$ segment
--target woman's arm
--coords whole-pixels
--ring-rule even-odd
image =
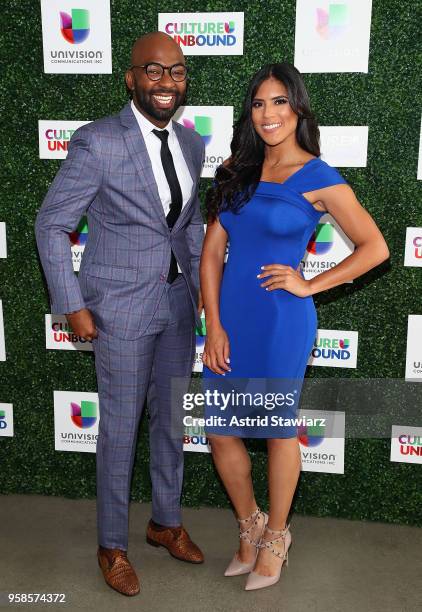
[[[281,288],[301,297],[315,294],[352,280],[364,274],[381,263],[389,257],[389,250],[383,236],[372,217],[359,202],[350,186],[345,184],[341,184],[314,191],[312,195],[315,200],[321,202],[328,213],[330,213],[356,247],[354,252],[334,267],[308,280],[303,279],[298,272],[289,266],[278,264],[265,265],[259,278],[270,278],[260,285],[270,291]]]
[[[354,252],[334,267],[309,280],[311,295],[326,290],[359,277],[389,258],[389,250],[384,238],[371,215],[367,212],[359,202],[350,186],[343,184],[320,190],[319,198],[322,202],[328,213],[330,213],[356,247]]]
[[[213,371],[220,374],[231,369],[227,364],[229,359],[229,344],[227,336],[220,322],[219,303],[220,289],[227,243],[227,234],[217,218],[215,221],[208,223],[201,256],[199,272],[200,276],[200,284],[205,313],[207,336],[203,357],[203,363]]]

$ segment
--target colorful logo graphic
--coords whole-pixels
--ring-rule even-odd
[[[206,335],[205,318],[201,316],[201,324],[202,322],[201,328],[196,327],[196,351],[194,365],[194,371],[201,371],[203,366],[202,357],[206,339]]]
[[[89,21],[89,11],[85,9],[71,9],[71,15],[64,12],[60,12],[61,32],[66,41],[72,44],[79,44],[86,40],[90,32]]]
[[[349,24],[348,17],[348,8],[347,4],[341,3],[329,3],[328,11],[321,8],[316,8],[316,30],[321,37],[326,40],[335,38],[341,35],[345,30]]]
[[[71,402],[71,417],[72,421],[77,427],[82,428],[87,428],[92,427],[95,423],[97,419],[97,406],[96,402],[83,400],[80,405],[74,402]]]
[[[0,410],[0,429],[4,429],[7,427],[7,423],[5,420],[5,412],[4,410]]]
[[[329,223],[321,223],[323,224],[318,224],[311,238],[308,243],[307,248],[307,252],[317,255],[321,255],[326,253],[332,248],[334,241],[334,230],[333,226]]]
[[[58,152],[63,151],[67,151],[68,149],[69,142],[75,130],[71,129],[54,129],[50,128],[45,131],[45,137],[47,141],[47,145],[48,151],[53,151]]]
[[[344,349],[348,349],[350,346],[350,340],[346,338],[344,339],[338,338],[340,339],[319,337],[314,343],[314,346],[323,349],[335,349],[339,348]]]
[[[70,233],[69,236],[72,245],[83,246],[86,244],[88,235],[88,229],[87,220],[84,216],[79,223],[75,231]]]
[[[239,21],[229,18],[235,15],[232,13],[223,15],[221,21],[209,20],[205,13],[197,21],[192,17],[196,14],[181,14],[175,15],[175,21],[167,21],[166,14],[159,14],[159,29],[164,31],[171,36],[180,46],[190,48],[187,53],[195,52],[195,48],[204,47],[236,47],[241,43],[243,47],[243,15],[239,13],[237,18]],[[205,14],[205,21],[203,18]]]
[[[356,367],[352,365],[356,359],[356,355],[354,354],[352,359],[352,349],[351,340],[348,338],[340,338],[324,337],[318,336],[314,343],[311,353],[312,358],[321,360],[320,363],[321,366],[325,360],[327,363],[332,362],[347,364],[346,363],[352,364],[350,366],[346,365],[337,367]]]
[[[297,437],[302,445],[308,447],[313,447],[317,446],[322,443],[324,439],[325,427],[320,425],[315,425],[311,426],[307,425],[299,425]]]
[[[422,259],[422,238],[421,236],[417,236],[413,239],[414,251],[414,257],[417,258]]]
[[[196,334],[196,338],[197,346],[204,346],[206,334],[205,318],[201,316],[201,324],[202,322],[201,328],[197,327],[195,328]]]
[[[414,455],[422,457],[422,437],[420,436],[408,434],[403,434],[398,436],[400,447],[400,454],[405,455]]]
[[[196,327],[196,349],[197,353],[201,353],[201,357],[202,359],[202,354],[205,343],[206,338],[206,334],[205,317],[201,317],[201,324],[202,322],[201,328]]]
[[[196,335],[203,336],[207,335],[206,334],[206,332],[205,317],[203,316],[201,317],[201,321],[202,325],[201,328],[196,328]]]
[[[194,121],[184,118],[183,121],[184,126],[190,129],[194,129],[198,133],[199,133],[203,140],[205,145],[209,144],[212,138],[212,118],[208,116],[198,116],[194,115]]]

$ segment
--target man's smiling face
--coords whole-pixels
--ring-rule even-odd
[[[150,63],[156,63],[165,66],[172,66],[178,64],[185,64],[184,56],[179,46],[168,35],[158,32],[140,39],[135,43],[132,53],[132,67],[126,74],[126,81],[129,88],[132,92],[134,102],[139,110],[152,122],[159,127],[166,125],[179,107],[184,103],[186,95],[186,81],[174,81],[170,75],[168,70],[164,70],[161,80],[153,81],[148,77],[144,68],[136,67]]]

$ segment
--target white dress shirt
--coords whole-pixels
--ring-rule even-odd
[[[153,172],[164,211],[166,217],[170,209],[171,197],[171,192],[166,178],[161,160],[161,140],[151,131],[154,129],[161,130],[139,112],[132,99],[131,106],[145,142],[148,154],[150,158]],[[171,119],[165,128],[169,132],[168,141],[168,145],[173,158],[175,169],[181,188],[183,199],[182,207],[186,204],[191,194],[193,185],[193,181],[172,124]]]

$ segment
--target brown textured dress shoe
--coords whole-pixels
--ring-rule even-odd
[[[140,587],[137,576],[132,566],[127,558],[127,552],[116,548],[106,548],[99,546],[97,553],[98,562],[106,582],[110,587],[122,594],[129,596],[133,596],[139,593]]]
[[[183,526],[175,527],[169,527],[159,526],[150,519],[147,527],[146,538],[147,543],[157,547],[162,546],[166,548],[172,556],[180,560],[196,564],[203,563],[204,557],[198,546],[190,539],[189,535]]]

